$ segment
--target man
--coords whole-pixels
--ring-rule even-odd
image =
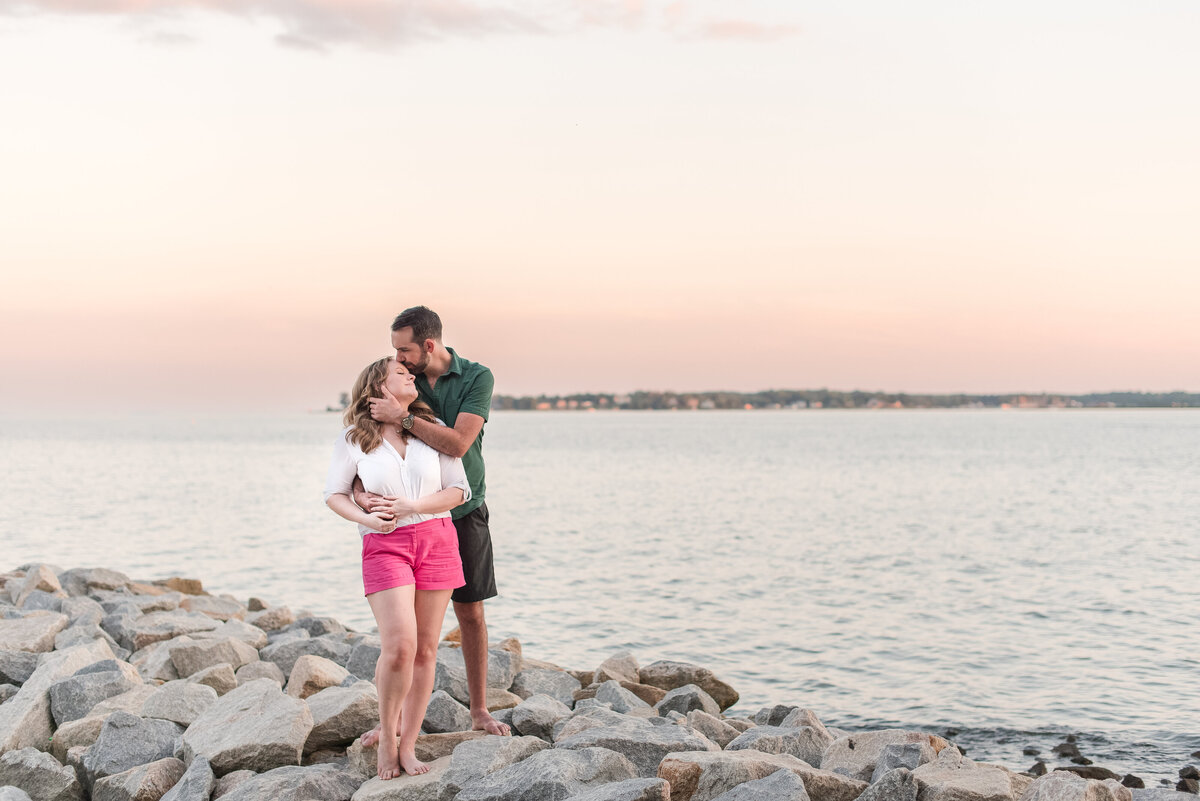
[[[451,595],[462,638],[462,651],[466,667],[473,728],[497,735],[510,735],[509,727],[493,718],[486,707],[488,654],[488,635],[482,602],[497,595],[485,494],[485,473],[482,452],[483,428],[488,416],[494,383],[490,369],[462,358],[442,343],[442,325],[438,314],[420,305],[403,311],[391,324],[391,337],[397,360],[415,375],[419,398],[430,405],[445,427],[401,412],[401,404],[385,390],[385,398],[371,400],[373,419],[402,426],[437,451],[462,459],[471,489],[471,499],[451,511],[467,584]],[[369,511],[381,498],[362,491],[357,483],[354,498],[361,508]]]

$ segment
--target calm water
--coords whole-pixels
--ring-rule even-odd
[[[1021,747],[1049,748],[1072,731],[1096,764],[1154,779],[1173,776],[1200,744],[1200,413],[1186,410],[606,413],[496,413],[487,428],[489,495],[502,596],[488,606],[493,636],[518,635],[528,654],[572,667],[591,667],[615,650],[631,648],[642,662],[674,657],[711,666],[741,691],[746,714],[771,701],[812,707],[830,724],[846,727],[911,726],[939,732],[952,727],[969,754],[1021,769],[1033,763]],[[274,419],[160,418],[63,423],[0,421],[0,532],[4,570],[35,560],[70,566],[105,565],[145,579],[177,574],[201,577],[210,591],[259,596],[330,615],[364,630],[373,626],[358,577],[358,536],[320,503],[324,472],[339,422],[335,414]]]

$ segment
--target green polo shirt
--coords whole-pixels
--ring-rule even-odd
[[[452,348],[447,348],[452,358],[448,371],[438,379],[432,389],[424,373],[416,376],[416,387],[420,397],[447,426],[453,427],[460,413],[477,414],[487,421],[495,379],[490,370],[482,365],[459,357]],[[462,459],[472,495],[470,500],[452,510],[451,515],[453,519],[461,518],[478,508],[485,501],[485,469],[482,454],[483,429],[478,435]]]

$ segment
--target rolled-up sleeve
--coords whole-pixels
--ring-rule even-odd
[[[335,494],[350,494],[357,471],[357,464],[347,439],[348,428],[340,433],[334,444],[333,452],[325,484],[324,493],[325,502]]]
[[[461,459],[444,454],[439,453],[439,458],[441,477],[441,489],[447,489],[455,487],[462,489],[464,494],[463,504],[471,499],[472,494]]]

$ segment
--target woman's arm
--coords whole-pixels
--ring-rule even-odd
[[[338,515],[351,522],[357,523],[378,532],[385,533],[392,531],[395,527],[394,522],[395,518],[389,517],[382,513],[368,513],[359,508],[346,493],[336,493],[330,495],[326,500],[326,504]]]

